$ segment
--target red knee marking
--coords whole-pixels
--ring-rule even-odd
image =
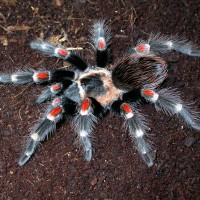
[[[57,91],[60,89],[61,89],[61,85],[62,84],[58,83],[52,86],[52,90]]]
[[[60,47],[57,51],[60,56],[65,57],[69,54],[68,53],[67,50],[63,49],[60,49]]]
[[[39,79],[48,79],[49,77],[49,73],[47,72],[41,72],[37,73],[36,77]]]
[[[142,52],[150,50],[149,49],[149,45],[145,44],[142,44],[138,46],[137,45],[136,49],[138,52]]]
[[[54,108],[53,108],[49,114],[49,116],[54,117],[55,117],[61,113],[63,109],[61,106],[59,106]]]
[[[91,102],[90,103],[90,99],[87,98],[87,99],[83,101],[81,107],[81,111],[84,112],[88,110],[90,106]]]
[[[143,94],[148,97],[150,97],[154,95],[156,93],[152,90],[147,89],[143,90]]]
[[[60,103],[61,99],[58,97],[56,98],[52,101],[52,105],[54,106],[59,103]]]
[[[126,103],[123,103],[122,106],[123,111],[127,113],[133,113],[132,109],[130,105]]]
[[[106,45],[105,42],[104,38],[99,38],[98,45],[99,50],[100,49],[104,49]]]

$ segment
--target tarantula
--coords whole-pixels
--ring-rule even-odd
[[[70,64],[70,68],[46,71],[47,70],[33,71],[35,70],[22,71],[11,74],[0,74],[0,83],[12,83],[16,84],[53,82],[53,84],[43,91],[37,100],[37,103],[41,103],[47,100],[53,99],[46,112],[32,131],[26,146],[25,150],[18,163],[22,167],[32,156],[42,141],[56,128],[56,124],[64,117],[72,117],[73,125],[79,140],[84,150],[86,162],[92,159],[91,133],[97,120],[110,110],[124,118],[126,127],[128,128],[130,135],[134,140],[137,149],[147,166],[153,166],[153,160],[151,154],[151,147],[145,138],[148,127],[146,120],[139,110],[141,102],[146,103],[150,102],[155,105],[156,110],[165,112],[170,115],[174,114],[183,119],[187,125],[199,131],[200,127],[198,112],[191,108],[191,104],[187,103],[183,103],[178,92],[174,89],[169,88],[157,89],[167,77],[167,63],[160,57],[156,55],[160,53],[166,53],[173,50],[191,56],[196,56],[200,57],[200,50],[194,50],[190,42],[173,37],[167,38],[160,35],[151,35],[147,41],[141,40],[119,60],[113,65],[108,65],[110,58],[110,44],[111,36],[109,28],[104,21],[97,21],[91,29],[92,41],[95,49],[96,65],[94,66],[89,65],[79,54],[72,52],[61,46],[57,46],[45,41],[37,40],[30,43],[31,48],[39,51],[51,57],[55,57],[65,60]]]

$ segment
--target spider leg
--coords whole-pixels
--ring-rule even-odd
[[[56,126],[57,123],[61,120],[64,115],[71,114],[71,109],[75,109],[75,103],[63,96],[62,96],[55,98],[52,102],[52,103],[48,108],[45,115],[44,116],[38,124],[34,127],[27,144],[25,150],[18,163],[21,166],[25,164],[32,156],[38,147],[41,141],[43,141],[49,134],[55,130]]]
[[[139,153],[144,161],[149,167],[153,165],[153,160],[150,153],[151,149],[150,145],[145,138],[147,128],[148,130],[147,122],[144,117],[144,116],[139,113],[135,108],[135,105],[131,103],[132,104],[121,101],[117,101],[113,103],[112,108],[115,112],[121,115],[125,120],[125,126],[128,128],[131,138],[135,141],[136,147]]]
[[[191,42],[188,42],[188,40],[183,38],[175,37],[166,37],[159,34],[155,35],[151,34],[149,39],[146,41],[139,41],[137,45],[133,50],[134,53],[140,53],[144,54],[153,53],[166,53],[170,51],[174,50],[181,53],[191,56],[195,56],[199,57],[200,55],[200,49],[196,49],[195,46],[194,48]]]
[[[106,24],[104,20],[100,21],[97,21],[93,26],[91,30],[93,44],[94,44],[96,51],[96,63],[98,67],[101,67],[105,68],[108,63],[109,59],[109,52],[108,48],[110,41],[111,36],[110,35],[110,31]]]
[[[75,72],[67,70],[52,70],[48,71],[44,70],[46,71],[26,71],[16,72],[10,75],[8,74],[0,74],[0,83],[11,83],[18,84],[35,83],[54,82],[56,82],[68,80],[72,80],[76,79],[77,74]]]
[[[68,80],[65,81],[56,83],[53,84],[49,87],[43,91],[42,92],[38,98],[37,100],[37,104],[38,102],[39,104],[44,102],[45,101],[53,98],[69,87],[72,83],[72,81]]]
[[[154,103],[155,107],[158,111],[162,110],[163,111],[167,114],[171,115],[175,114],[179,117],[182,118],[187,125],[199,131],[200,131],[200,124],[199,113],[192,108],[191,103],[184,103],[181,99],[179,94],[175,89],[171,89],[170,88],[166,89],[163,89],[156,92],[154,90],[148,89],[142,89],[141,94],[144,98],[152,103]]]
[[[92,158],[92,148],[90,136],[94,127],[94,124],[97,123],[97,118],[93,115],[94,110],[92,107],[92,103],[91,99],[87,98],[81,104],[79,111],[73,121],[74,127],[77,133],[78,133],[79,141],[81,144],[84,150],[85,154],[85,159],[86,161],[90,161]]]
[[[46,42],[41,40],[38,40],[31,42],[30,45],[31,48],[39,51],[46,55],[50,56],[51,57],[56,57],[64,60],[68,62],[72,65],[76,67],[77,67],[78,70],[83,71],[87,69],[88,67],[88,66],[87,62],[84,61],[82,57],[77,54],[72,53],[65,48],[61,46],[56,46],[48,42]]]

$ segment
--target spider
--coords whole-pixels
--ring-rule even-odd
[[[122,117],[130,135],[134,140],[136,148],[144,161],[149,167],[153,165],[153,159],[151,155],[151,147],[146,138],[149,125],[139,109],[143,103],[149,103],[155,105],[156,110],[161,111],[170,115],[175,115],[181,118],[189,126],[199,131],[200,127],[198,112],[191,107],[191,103],[184,103],[176,89],[169,88],[159,89],[162,83],[167,78],[167,63],[157,54],[169,52],[173,50],[187,55],[200,57],[200,51],[193,48],[190,42],[184,39],[180,39],[176,37],[164,37],[159,34],[155,35],[151,34],[148,40],[141,40],[113,65],[109,65],[110,59],[110,49],[111,37],[110,30],[104,20],[100,20],[95,22],[90,32],[95,52],[96,66],[89,65],[79,54],[68,50],[62,46],[57,46],[46,41],[38,40],[31,42],[30,47],[43,53],[51,57],[55,57],[65,60],[70,64],[70,68],[46,71],[48,70],[33,71],[35,70],[22,71],[10,74],[0,74],[0,83],[6,84],[9,83],[20,84],[33,83],[40,84],[46,82],[53,83],[47,89],[43,91],[37,100],[37,104],[53,99],[43,116],[32,130],[27,145],[18,163],[21,167],[31,158],[41,142],[56,128],[56,124],[64,117],[71,117],[74,128],[78,135],[78,139],[84,150],[84,159],[89,162],[92,158],[92,152],[91,135],[95,125],[100,118],[109,111]]]

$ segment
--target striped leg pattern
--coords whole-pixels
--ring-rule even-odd
[[[193,56],[200,57],[200,49],[195,48],[194,45],[186,39],[177,37],[169,37],[163,36],[159,34],[153,35],[155,34],[151,34],[148,40],[146,41],[143,40],[139,41],[135,48],[133,48],[133,52],[136,53],[148,54],[151,53],[155,54],[160,53],[166,53],[174,50],[175,51],[185,54],[189,56]]]
[[[73,123],[75,129],[78,134],[79,141],[83,148],[85,153],[85,159],[86,161],[90,161],[92,158],[92,146],[90,136],[93,130],[95,123],[97,123],[97,119],[94,115],[93,113],[94,111],[92,107],[92,103],[91,99],[87,98],[81,104],[79,111],[74,119]]]
[[[87,69],[88,65],[86,61],[80,56],[69,51],[65,48],[61,46],[56,46],[48,42],[39,40],[37,40],[32,42],[31,42],[30,46],[31,48],[36,50],[48,56],[52,57],[56,57],[60,59],[62,59],[68,62],[72,65],[78,68],[78,70],[83,71]]]
[[[37,100],[37,104],[38,102],[39,104],[45,102],[45,101],[53,98],[59,94],[67,89],[72,83],[72,81],[68,80],[65,81],[56,83],[55,83],[50,86],[41,93]]]
[[[195,129],[199,131],[200,129],[200,123],[199,114],[195,109],[191,107],[191,103],[184,103],[181,99],[180,94],[174,89],[166,88],[164,89],[156,91],[149,89],[144,89],[141,91],[141,95],[147,100],[152,103],[154,103],[156,110],[160,111],[160,110],[164,112],[169,115],[174,115],[174,114],[183,119],[186,124],[190,127]]]
[[[147,123],[144,117],[134,108],[135,106],[131,104],[126,103],[122,103],[120,107],[121,111],[121,115],[124,117],[125,121],[125,126],[128,128],[130,135],[133,139],[135,141],[136,147],[141,156],[144,161],[148,166],[149,167],[153,165],[153,160],[150,153],[151,148],[149,143],[146,141],[145,136],[147,128]]]
[[[50,133],[51,133],[55,130],[56,126],[56,125],[63,117],[67,112],[65,112],[68,108],[69,107],[74,106],[71,100],[70,100],[63,96],[62,96],[54,99],[51,104],[48,108],[45,115],[44,116],[40,121],[33,129],[31,133],[30,137],[27,143],[25,150],[18,163],[21,166],[25,164],[32,156],[37,149],[39,145],[44,139],[48,137]]]
[[[96,50],[96,63],[98,67],[106,67],[107,63],[108,65],[109,57],[109,51],[108,47],[110,44],[110,39],[111,37],[109,28],[106,25],[104,20],[100,21],[99,21],[93,25],[93,28],[91,29],[92,39],[94,46]]]
[[[41,71],[33,71],[29,70],[31,71],[26,71],[16,72],[10,75],[8,74],[0,74],[0,83],[9,83],[18,84],[35,83],[54,82],[56,82],[68,80],[74,80],[76,77],[76,73],[72,71],[66,70],[59,70]]]

